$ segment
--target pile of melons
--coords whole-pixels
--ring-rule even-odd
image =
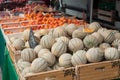
[[[24,36],[21,38],[17,38],[13,37],[10,39],[14,48],[21,54],[21,58],[17,63],[18,67],[22,74],[24,76],[36,73],[53,70],[59,70],[70,67],[78,65],[82,65],[87,64],[108,60],[112,60],[119,59],[120,55],[120,32],[116,30],[112,30],[104,28],[102,28],[100,24],[98,22],[94,22],[90,24],[85,28],[81,27],[77,27],[73,24],[66,24],[60,27],[55,28],[50,30],[44,29],[39,30],[35,32],[34,33],[35,38],[36,37],[39,44],[33,49],[29,47],[29,35],[30,29],[24,30],[23,34],[20,35]]]

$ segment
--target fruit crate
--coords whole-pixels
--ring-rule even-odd
[[[88,64],[80,66],[79,64],[77,71],[79,72],[77,72],[80,80],[109,80],[116,79],[120,77],[120,58],[119,60],[107,61],[106,61],[95,63]]]
[[[13,47],[8,45],[7,46],[10,53],[10,56],[13,62],[18,75],[20,80],[39,80],[37,79],[46,80],[76,80],[77,75],[76,77],[75,74],[75,67],[71,67],[66,69],[58,70],[46,71],[48,72],[35,73],[35,74],[24,77],[22,75],[19,69],[18,68],[17,64],[16,64],[18,60],[19,58],[20,60],[20,56],[21,57],[19,53],[17,53]]]
[[[95,63],[88,64],[82,65],[78,65],[78,66],[65,69],[61,70],[54,70],[45,72],[37,73],[36,73],[32,75],[26,76],[25,78],[23,77],[22,76],[16,64],[16,63],[20,57],[20,54],[15,54],[14,57],[15,63],[15,67],[20,79],[21,80],[39,80],[37,79],[46,80],[50,79],[57,80],[108,80],[118,78],[120,77],[120,72],[119,74],[120,70],[120,60],[106,61]],[[12,51],[12,52],[17,53],[16,51]],[[8,47],[11,48],[13,47]]]
[[[98,14],[102,14],[108,16],[115,17],[116,11],[114,10],[106,11],[108,10],[98,9]]]
[[[24,25],[34,21],[36,20],[22,20],[24,21],[20,21],[14,22],[16,21],[10,22],[6,22],[0,23],[2,27],[2,28],[7,29],[17,28],[22,27],[27,27]],[[30,24],[30,26],[31,26],[31,25]]]
[[[19,58],[20,60],[20,55],[14,48],[11,44],[10,40],[8,39],[13,36],[16,36],[23,37],[20,35],[21,33],[18,34],[10,34],[8,38],[6,38],[7,44],[8,49],[10,53],[10,56],[15,66],[17,72],[19,76],[20,80],[39,80],[37,79],[46,80],[50,80],[48,79],[52,80],[50,79],[55,80],[108,80],[118,78],[120,77],[120,59],[116,60],[108,61],[104,61],[96,63],[92,63],[81,65],[80,65],[73,67],[68,68],[60,70],[54,70],[45,72],[37,73],[32,74],[25,77],[25,78],[21,75],[20,70],[19,70],[17,65],[16,64],[18,60]]]
[[[109,22],[114,22],[115,20],[115,19],[110,17],[98,14],[98,19]]]
[[[44,80],[78,80],[76,79],[77,77],[75,73],[75,67],[71,67],[66,69],[56,70],[49,71],[45,72],[35,73],[31,75],[29,75],[25,77],[24,78],[20,72],[20,70],[19,70],[17,65],[16,64],[15,62],[15,67],[18,74],[20,80],[39,80],[37,79]],[[17,57],[15,57],[16,61],[17,63],[17,61],[20,57],[20,54],[16,54],[15,56]]]
[[[119,73],[120,69],[119,64],[120,60],[116,60],[112,61],[107,61],[96,63],[88,64],[81,66],[80,65],[75,67],[68,68],[63,70],[55,70],[46,72],[36,73],[32,75],[25,77],[26,80],[38,80],[40,78],[42,80],[52,79],[57,80],[108,80],[112,79],[119,78],[120,74]],[[18,68],[17,71],[19,74],[18,75],[20,76],[21,80],[24,80],[23,76],[22,78],[20,71],[19,73],[19,70]],[[16,67],[17,68],[17,65],[15,65]],[[16,56],[18,56],[17,54]]]
[[[22,25],[18,22],[10,22],[8,23],[1,23],[2,28],[6,28],[5,29],[9,28],[20,27]]]
[[[7,35],[8,34],[14,34],[22,32],[26,29],[28,29],[32,28],[32,30],[37,30],[41,29],[41,26],[46,24],[42,24],[40,25],[35,25],[23,26],[16,27],[8,28],[2,28],[4,33]]]
[[[109,11],[101,9],[98,9],[98,14],[97,15],[98,19],[103,20],[109,22],[114,22],[116,17],[116,15],[115,17],[116,11],[115,10],[111,10]]]
[[[2,18],[0,19],[0,23],[13,22],[14,22],[19,19],[23,19],[22,18],[14,16],[12,18],[8,17],[9,18]]]

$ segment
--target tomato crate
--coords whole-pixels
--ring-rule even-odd
[[[30,25],[28,26],[23,26],[13,27],[3,28],[4,33],[7,34],[14,34],[22,32],[26,29],[28,29],[32,28],[32,30],[40,30],[41,29],[41,25]],[[43,23],[43,25],[44,25],[44,24]]]
[[[3,29],[4,33],[7,34],[11,34],[15,33],[22,32],[29,27],[22,28],[20,27],[16,28],[15,26],[15,28]]]
[[[32,25],[28,25],[30,21],[31,22],[34,20],[22,20],[24,21],[13,22],[15,21],[11,22],[8,22],[0,23],[2,28],[5,29],[6,29],[19,28],[24,27],[22,28],[27,27]]]
[[[13,17],[11,18],[4,18],[0,19],[0,23],[4,23],[11,22],[19,22],[16,20],[22,19],[24,18],[17,17]]]
[[[7,23],[1,23],[2,28],[6,29],[9,28],[20,27],[22,25],[18,22],[11,22]]]

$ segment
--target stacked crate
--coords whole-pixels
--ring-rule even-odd
[[[116,14],[115,5],[115,1],[113,0],[103,0],[105,1],[101,0],[98,5],[98,16],[97,14],[98,19],[112,23],[115,21]]]
[[[100,9],[98,9],[98,19],[103,20],[109,22],[114,22],[115,20],[115,19],[116,15],[115,17],[116,11],[114,10],[108,11]]]

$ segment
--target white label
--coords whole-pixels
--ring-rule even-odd
[[[24,14],[19,14],[19,17],[24,18],[25,17]]]

